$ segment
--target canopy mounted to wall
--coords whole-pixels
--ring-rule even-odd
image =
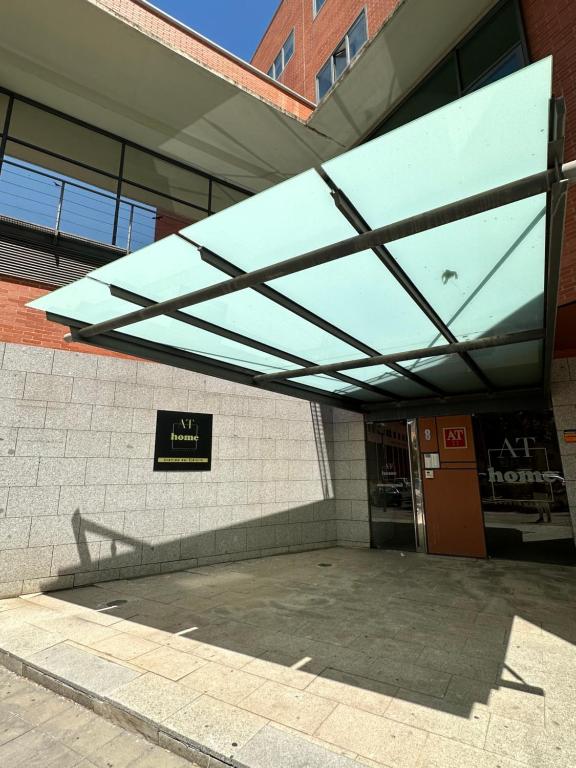
[[[563,102],[551,99],[551,59],[547,59],[191,226],[176,234],[94,271],[85,278],[34,301],[29,305],[45,311],[49,319],[70,326],[73,339],[239,382],[355,410],[376,413],[398,413],[427,406],[544,393],[552,352],[566,191],[574,164],[563,166]]]

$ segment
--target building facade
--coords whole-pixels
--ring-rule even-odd
[[[179,368],[64,339],[63,328],[25,305],[105,264],[143,248],[344,152],[424,115],[548,55],[554,56],[554,94],[566,101],[565,158],[576,159],[576,87],[571,76],[576,59],[568,18],[576,25],[576,10],[570,2],[465,0],[456,10],[440,2],[432,19],[424,1],[285,0],[280,5],[249,66],[140,0],[57,0],[48,13],[30,0],[7,0],[0,40],[0,293],[2,297],[0,395],[0,595],[5,596],[332,545],[410,548],[439,553],[572,562],[576,501],[576,301],[576,200],[569,194],[559,281],[555,357],[546,407],[445,410],[402,411],[403,419],[380,420]],[[152,470],[158,414],[163,411],[213,414],[213,464],[210,473],[171,473]],[[110,53],[104,62],[98,40],[110,40]],[[454,512],[463,509],[468,517],[464,526]],[[430,30],[425,42],[418,38],[421,27]]]

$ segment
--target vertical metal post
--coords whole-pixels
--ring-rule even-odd
[[[4,122],[0,144],[0,175],[3,168],[3,163],[8,139],[10,122],[12,114],[14,102],[14,97],[12,94],[9,98]]]
[[[557,313],[557,305],[560,274],[560,265],[563,248],[568,186],[570,181],[563,179],[553,184],[547,198],[547,241],[546,252],[545,305],[544,326],[545,330],[544,349],[543,387],[549,391],[551,380],[551,371],[554,349]],[[564,100],[560,98],[552,98],[550,104],[550,121],[548,155],[548,164],[560,177],[564,156],[566,109]]]
[[[427,553],[426,521],[425,517],[420,455],[418,435],[418,428],[417,419],[409,419],[407,422],[408,444],[410,461],[413,505],[416,546],[416,551],[422,553]]]
[[[130,213],[128,225],[127,240],[126,249],[129,254],[131,251],[132,232],[134,216],[135,207],[132,203],[130,206]]]
[[[208,200],[208,216],[212,215],[213,213],[212,207],[213,195],[213,182],[212,178],[209,179]]]
[[[112,245],[117,245],[118,228],[122,188],[124,169],[126,145],[123,141],[121,147],[121,151],[119,167],[117,190],[116,191],[116,201],[113,226],[112,241]]]
[[[65,191],[66,182],[62,181],[58,181],[54,184],[60,184],[60,193],[58,203],[55,225],[55,232],[58,233],[60,229]]]

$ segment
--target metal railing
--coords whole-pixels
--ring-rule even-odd
[[[114,239],[114,226],[117,195],[55,174],[5,156],[0,174],[0,215],[52,229],[56,235],[61,232],[104,244],[113,245],[131,252],[151,243],[156,239],[156,223],[162,216],[152,207],[121,197],[116,237]]]

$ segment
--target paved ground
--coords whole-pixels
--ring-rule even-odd
[[[520,563],[451,559],[378,551],[333,549],[218,566],[0,602],[0,646],[36,665],[147,717],[169,730],[252,768],[355,768],[359,765],[393,768],[574,768],[576,764],[576,569]]]
[[[0,669],[0,765],[6,768],[132,768],[192,768],[190,763],[108,722],[78,705],[8,671]]]

